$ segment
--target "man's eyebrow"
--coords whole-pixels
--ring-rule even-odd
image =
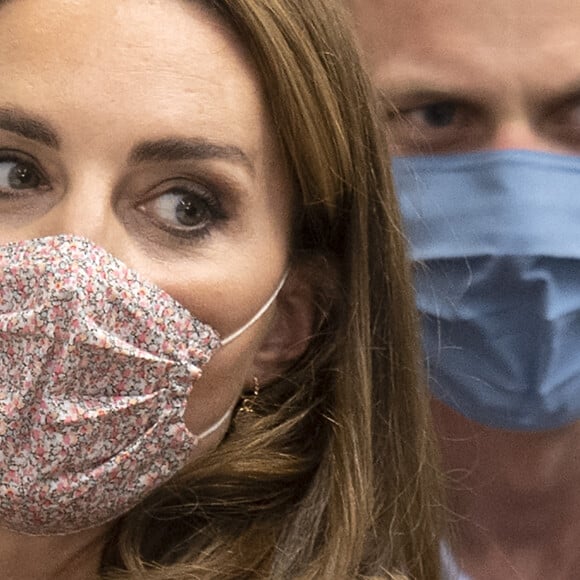
[[[204,160],[215,159],[223,159],[246,166],[253,175],[255,170],[251,160],[241,148],[233,145],[217,143],[203,138],[167,138],[159,140],[143,142],[134,149],[130,156],[130,163],[135,164],[147,162],[159,162],[186,161],[192,159]]]
[[[576,107],[580,99],[580,82],[576,81],[565,86],[554,89],[550,87],[545,89],[538,100],[539,104],[550,113],[556,112],[563,107],[573,106]]]
[[[42,144],[54,149],[58,149],[60,145],[60,141],[56,132],[48,122],[39,117],[27,113],[15,107],[0,107],[0,129],[13,133],[22,137]]]
[[[407,85],[403,87],[392,88],[388,90],[379,89],[377,94],[379,101],[383,107],[392,110],[403,109],[407,107],[419,106],[422,102],[449,101],[466,101],[472,96],[463,91],[451,88],[447,89],[435,87],[427,87],[418,85]]]

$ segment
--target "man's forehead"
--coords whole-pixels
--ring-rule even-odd
[[[395,66],[395,60],[415,62],[425,65],[435,61],[439,64],[467,61],[476,64],[480,61],[492,61],[499,65],[503,63],[512,69],[517,63],[535,65],[529,61],[532,53],[546,59],[557,54],[560,59],[573,52],[576,60],[580,44],[580,0],[469,0],[348,0],[359,34],[359,40],[373,68],[388,66],[388,60]]]
[[[495,28],[498,23],[503,23],[504,27],[537,28],[563,26],[569,21],[571,16],[580,15],[580,2],[574,0],[491,0],[345,0],[353,14],[356,22],[362,29],[404,36],[404,32],[411,35],[419,29],[427,26],[441,28],[441,32],[452,26],[462,26],[475,33],[483,28]]]

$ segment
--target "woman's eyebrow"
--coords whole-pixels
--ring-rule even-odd
[[[223,159],[244,165],[252,175],[256,172],[254,166],[248,155],[240,148],[234,145],[217,143],[203,138],[167,138],[153,141],[146,141],[134,148],[130,156],[130,162],[136,164],[150,161],[167,162],[194,159]],[[49,122],[38,116],[27,113],[16,107],[0,107],[0,129],[16,134],[24,138],[35,141],[54,149],[58,149],[61,141]]]
[[[60,145],[60,141],[56,132],[47,121],[37,116],[31,115],[15,107],[0,107],[0,129],[10,132],[30,140],[35,141],[54,149],[58,149]]]
[[[222,159],[243,165],[254,175],[255,171],[254,165],[248,155],[240,148],[234,145],[217,143],[204,138],[168,138],[159,140],[143,142],[132,151],[129,161],[134,164],[149,162],[162,162],[181,161],[193,159],[203,160],[212,159]]]

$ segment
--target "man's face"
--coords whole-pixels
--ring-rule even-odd
[[[350,0],[361,42],[370,63],[372,75],[384,101],[394,154],[444,153],[490,149],[523,149],[580,154],[580,2],[575,0],[368,0]]]

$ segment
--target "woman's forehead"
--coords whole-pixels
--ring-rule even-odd
[[[253,68],[239,39],[212,13],[200,9],[197,3],[177,0],[155,0],[145,4],[136,0],[101,0],[94,2],[86,0],[13,0],[0,11],[0,30],[4,31],[0,45],[0,56],[18,60],[22,66],[32,66],[41,62],[44,66],[59,65],[62,70],[90,68],[95,75],[101,69],[103,76],[122,73],[137,80],[153,69],[161,82],[177,74],[186,78],[202,75],[213,66],[220,65],[229,78],[240,71],[250,78],[253,74]]]
[[[243,148],[248,157],[256,157],[268,125],[258,76],[241,43],[215,16],[199,8],[197,4],[175,0],[161,0],[144,3],[140,0],[43,0],[41,9],[39,0],[14,0],[0,10],[0,74],[5,81],[0,88],[0,107],[14,105],[35,115],[50,118],[58,130],[73,123],[76,132],[89,131],[97,124],[110,127],[108,132],[142,132],[134,138],[161,138],[187,130],[216,139],[227,136],[227,140]]]

